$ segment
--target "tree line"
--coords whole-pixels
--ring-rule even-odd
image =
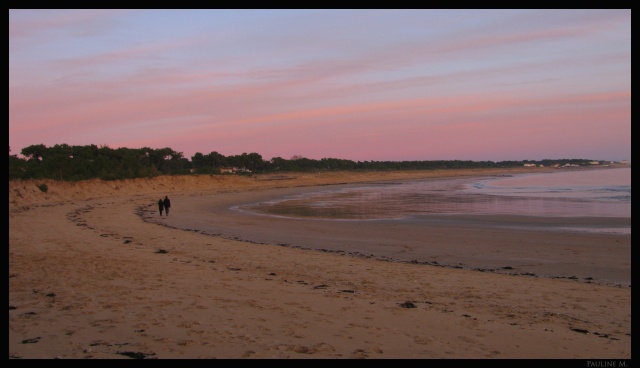
[[[182,153],[169,148],[154,149],[149,147],[137,148],[121,148],[113,149],[105,145],[72,146],[65,144],[57,144],[51,147],[40,144],[23,148],[20,153],[23,157],[12,155],[9,147],[9,180],[22,179],[51,179],[65,181],[76,181],[92,179],[115,180],[152,177],[164,175],[223,174],[229,172],[242,175],[248,175],[279,172],[312,172],[353,170],[351,171],[418,170],[483,168],[501,168],[520,167],[526,163],[531,164],[549,166],[556,164],[586,165],[593,160],[577,159],[506,161],[434,160],[420,161],[356,161],[334,158],[311,159],[295,155],[289,159],[277,157],[265,161],[259,153],[243,153],[239,155],[226,156],[214,151],[204,154],[198,152],[188,159]]]

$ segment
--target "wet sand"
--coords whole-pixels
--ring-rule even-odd
[[[301,193],[316,192],[327,186],[275,189],[249,193],[226,193],[211,195],[191,195],[175,197],[175,201],[181,204],[165,219],[150,213],[146,221],[257,244],[276,245],[346,254],[361,257],[420,264],[427,264],[521,275],[572,279],[629,286],[631,282],[630,251],[630,234],[588,233],[589,228],[605,226],[630,226],[630,218],[584,217],[556,217],[493,215],[422,215],[416,218],[372,220],[341,220],[279,217],[239,211],[231,208],[241,204],[248,204]],[[444,182],[443,187],[449,182],[458,183],[460,179],[436,179]],[[336,185],[340,188],[354,185]],[[456,200],[450,197],[442,197],[446,200]]]

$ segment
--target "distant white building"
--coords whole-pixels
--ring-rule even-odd
[[[239,172],[242,173],[249,173],[252,171],[250,170],[245,168],[229,167],[222,167],[218,170],[220,170],[220,173],[230,173],[234,174]]]

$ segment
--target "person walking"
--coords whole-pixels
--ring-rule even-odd
[[[164,203],[162,197],[160,200],[159,198],[158,205],[160,215],[161,217],[163,213]]]
[[[171,207],[171,203],[169,198],[167,197],[169,196],[165,196],[163,203],[166,216],[170,215],[169,214],[169,208]]]

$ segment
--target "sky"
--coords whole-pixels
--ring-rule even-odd
[[[116,148],[171,148],[189,159],[195,154],[217,152],[226,156],[257,152],[265,160],[277,157],[336,158],[360,161],[466,160],[485,161],[563,159],[631,160],[631,9],[559,10],[489,9],[485,10],[403,9],[345,9],[59,10],[9,9],[9,144],[11,156],[32,145],[94,145]]]

